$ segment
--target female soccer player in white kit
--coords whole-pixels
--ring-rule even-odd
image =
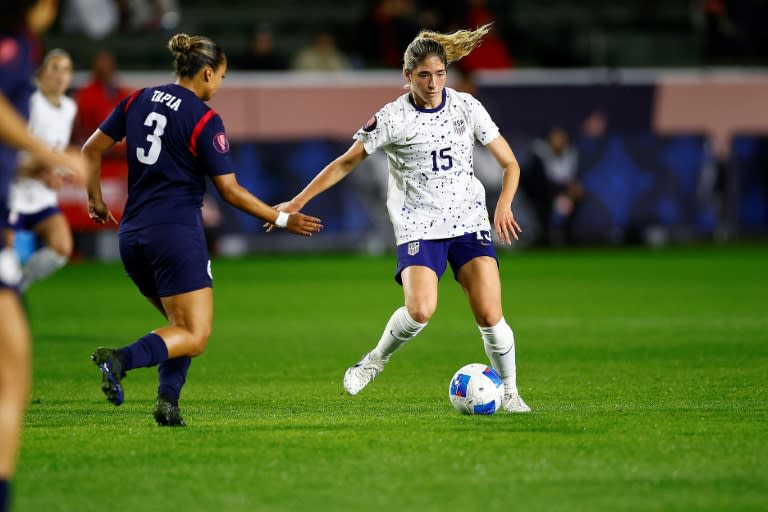
[[[71,254],[73,247],[72,233],[66,218],[58,208],[57,190],[62,184],[62,177],[55,169],[46,175],[46,179],[30,176],[20,176],[12,183],[10,195],[10,223],[13,229],[33,231],[45,244],[33,253],[22,269],[23,273],[19,288],[23,292],[35,281],[45,278],[65,265]],[[61,49],[54,49],[45,54],[37,76],[38,89],[30,97],[29,131],[54,150],[62,150],[69,144],[74,120],[77,112],[76,103],[65,94],[72,80],[73,66],[69,54]]]
[[[495,210],[494,227],[499,239],[506,244],[519,237],[520,227],[513,216],[511,205],[518,186],[520,169],[512,150],[483,106],[472,96],[446,87],[447,65],[467,55],[477,46],[491,26],[487,25],[472,31],[461,30],[451,34],[422,31],[409,45],[404,54],[403,75],[410,91],[382,108],[354,136],[355,142],[346,152],[328,165],[292,200],[277,207],[290,212],[301,210],[311,199],[340,181],[370,154],[379,149],[387,153],[390,173],[387,206],[396,237],[398,261],[396,280],[403,285],[405,306],[396,310],[389,320],[377,345],[344,374],[344,388],[351,395],[357,394],[381,372],[393,353],[422,330],[437,308],[438,281],[450,262],[455,277],[465,291],[483,339],[485,349],[494,369],[503,377],[505,388],[504,411],[519,413],[531,411],[517,392],[514,333],[503,317],[498,264],[491,238],[484,188],[474,174],[472,157],[475,140],[479,140],[497,160],[503,171],[502,190]]]

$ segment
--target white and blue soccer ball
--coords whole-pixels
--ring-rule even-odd
[[[462,414],[477,414],[492,415],[501,407],[504,394],[504,386],[501,377],[489,366],[479,363],[471,363],[460,368],[454,375],[449,386],[449,398],[454,408]]]

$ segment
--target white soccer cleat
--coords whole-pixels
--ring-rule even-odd
[[[512,413],[526,413],[531,412],[531,409],[523,400],[518,393],[505,393],[502,403],[502,409],[507,412]]]
[[[367,386],[384,368],[385,362],[377,359],[371,358],[369,352],[356,364],[346,370],[343,382],[344,388],[347,393],[354,396]]]

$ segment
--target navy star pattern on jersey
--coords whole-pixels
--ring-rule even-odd
[[[473,232],[490,229],[485,200],[485,190],[473,172],[473,148],[476,140],[486,145],[498,136],[500,132],[483,106],[471,95],[446,88],[441,104],[433,109],[421,108],[413,102],[409,93],[386,105],[355,134],[354,138],[362,142],[368,155],[380,149],[387,153],[390,173],[387,202],[388,211],[398,245],[413,240],[450,238]]]

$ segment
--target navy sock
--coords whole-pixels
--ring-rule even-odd
[[[141,367],[149,367],[157,365],[168,359],[168,353],[167,348],[162,338],[158,335],[154,333],[149,333],[132,344],[117,350],[118,356],[123,364],[123,368],[125,371]]]
[[[179,358],[168,359],[160,364],[158,368],[159,381],[158,392],[158,397],[168,400],[174,405],[178,405],[178,401],[180,397],[181,390],[185,382],[187,373],[192,361],[191,357],[184,356]]]
[[[10,488],[8,480],[0,479],[0,512],[6,512],[9,508]]]

